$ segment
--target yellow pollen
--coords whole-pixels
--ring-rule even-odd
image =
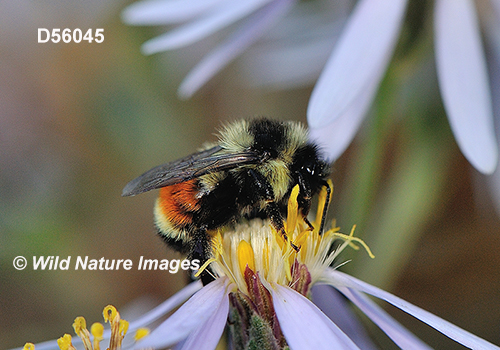
[[[149,329],[145,328],[138,328],[134,336],[134,340],[137,341],[149,335],[150,331]]]
[[[94,337],[96,339],[102,340],[103,338],[103,336],[104,328],[102,324],[98,322],[95,323],[91,325],[91,333]]]
[[[301,247],[301,251],[302,253],[302,249],[307,249],[307,244],[306,246],[307,238],[312,232],[308,230],[304,230],[299,234],[295,240],[295,244],[296,244]]]
[[[97,323],[92,324],[91,329],[91,334],[92,334],[94,338],[93,343],[94,350],[100,350],[100,346],[99,343],[103,338],[104,327],[103,326],[101,323],[95,322]]]
[[[328,181],[328,191],[326,186],[320,191],[317,216],[315,221],[309,224],[300,209],[297,201],[300,189],[297,185],[291,191],[287,209],[287,218],[284,227],[288,240],[283,239],[282,232],[278,232],[268,220],[255,219],[236,225],[235,229],[227,228],[214,233],[212,241],[213,257],[200,270],[204,269],[210,264],[212,272],[219,277],[226,276],[233,283],[231,288],[236,288],[244,293],[248,293],[245,273],[247,266],[255,273],[259,273],[260,277],[268,282],[276,283],[280,285],[289,285],[294,283],[295,273],[293,269],[296,263],[305,266],[310,274],[312,284],[320,280],[324,272],[333,262],[345,247],[350,246],[358,250],[361,245],[367,252],[369,256],[374,257],[366,244],[360,239],[354,236],[354,228],[348,235],[340,233],[333,220],[328,229],[320,235],[320,229],[328,196],[333,190],[332,182]],[[300,247],[300,252],[295,250],[291,242]],[[336,240],[343,241],[339,246],[334,245]]]
[[[71,350],[75,349],[73,345],[72,344],[72,339],[71,335],[67,334],[65,334],[57,340],[58,345],[61,350]]]
[[[255,271],[255,263],[254,252],[252,247],[247,241],[243,240],[239,242],[237,250],[237,254],[239,265],[240,270],[243,276],[247,265],[252,271],[256,272]]]
[[[105,307],[103,311],[103,315],[105,322],[110,322],[114,320],[118,313],[115,307],[111,305],[109,305]]]
[[[85,318],[80,316],[81,317],[78,317],[74,320],[73,327],[77,335],[81,333],[82,331],[86,329],[86,322]]]
[[[263,261],[264,269],[265,271],[269,271],[270,266],[269,262],[270,258],[270,250],[269,245],[267,239],[264,244],[263,257]]]
[[[321,224],[324,207],[326,203],[327,199],[327,188],[323,187],[320,192],[318,196],[318,206],[316,215],[315,228],[319,229],[319,228]],[[327,181],[329,189],[333,189],[333,184],[332,182],[329,178]],[[328,203],[331,203],[331,196],[333,193],[333,191],[330,191],[330,198],[328,198]]]
[[[286,231],[287,233],[291,233],[295,231],[296,226],[297,222],[298,208],[298,204],[297,199],[299,192],[299,186],[297,185],[292,189],[288,203],[288,207],[287,209],[288,211],[287,216],[286,227]]]
[[[85,349],[88,350],[92,350],[92,344],[90,338],[90,334],[86,327],[86,322],[85,318],[81,317],[78,317],[74,320],[73,327],[77,336],[79,336],[83,343]]]
[[[128,330],[129,326],[129,322],[125,320],[121,319],[120,318],[119,327],[119,334],[123,337],[125,336]]]
[[[23,350],[35,350],[35,347],[33,343],[26,343],[23,348]]]
[[[285,242],[282,238],[278,239],[276,241],[278,244],[281,250],[287,249],[285,248],[290,245],[287,243],[289,242]],[[273,226],[270,226],[273,233],[275,237],[278,237],[279,235],[277,231],[275,230]],[[286,246],[285,244],[286,243]]]

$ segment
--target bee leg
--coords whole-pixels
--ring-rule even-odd
[[[289,240],[284,227],[284,220],[280,210],[278,206],[275,202],[270,202],[266,207],[266,213],[269,218],[271,223],[278,233],[280,233],[283,238],[286,242],[289,242],[292,247],[296,252],[300,251],[300,247],[296,246],[291,240]]]
[[[312,224],[305,215],[303,218],[304,222],[308,225],[310,231],[313,231],[314,230],[314,226]]]
[[[304,179],[301,173],[297,171],[296,174],[299,187],[299,195],[297,199],[299,207],[303,216],[304,222],[308,225],[310,230],[314,230],[314,227],[307,217],[311,206],[312,198],[312,190],[310,186]]]
[[[254,180],[255,191],[258,195],[259,199],[267,201],[267,204],[265,210],[266,215],[270,220],[272,224],[276,231],[280,233],[286,242],[290,242],[291,247],[298,252],[301,249],[298,247],[289,240],[284,227],[284,221],[283,216],[280,210],[278,205],[274,201],[274,192],[272,187],[266,179],[259,173],[249,168],[248,173]]]
[[[308,226],[312,229],[314,229],[311,223],[307,220],[307,215],[310,209],[312,197],[312,190],[310,186],[304,179],[300,172],[296,172],[296,174],[300,190],[298,199],[298,203],[304,217],[304,220]],[[323,210],[319,232],[320,236],[323,232],[328,209],[332,190],[330,186],[326,180],[321,181],[321,186],[326,188],[327,194],[325,204]]]
[[[330,202],[331,195],[332,189],[327,181],[323,181],[322,184],[326,189],[327,194],[323,210],[320,228],[319,234],[321,235],[323,232],[324,227],[328,209]]]
[[[206,227],[201,227],[193,231],[192,235],[191,248],[190,253],[188,258],[191,260],[195,260],[196,259],[200,261],[200,267],[211,257],[212,246],[211,245],[211,239],[207,232]],[[214,280],[214,276],[210,273],[209,266],[201,273],[200,278],[203,284],[206,285]]]

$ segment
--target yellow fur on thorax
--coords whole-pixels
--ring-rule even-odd
[[[303,146],[307,143],[308,137],[307,130],[302,124],[293,122],[285,122],[285,143],[277,158],[260,165],[256,170],[269,181],[275,195],[276,200],[283,198],[289,189],[291,176],[287,165],[293,161],[293,157],[298,148]],[[245,151],[253,145],[254,140],[253,136],[248,131],[250,123],[246,120],[241,120],[231,124],[225,125],[223,129],[219,134],[219,140],[218,144],[222,147],[221,153],[236,153]],[[203,176],[201,182],[204,188],[201,190],[209,192],[214,189],[225,176],[223,173],[215,172]],[[247,166],[252,169],[255,166]]]
[[[248,121],[242,120],[233,124],[225,125],[223,131],[220,132],[221,137],[219,137],[219,144],[223,147],[225,152],[230,153],[234,153],[241,152],[249,148],[253,143],[253,137],[248,131]]]
[[[305,145],[308,140],[308,133],[306,128],[300,123],[290,122],[287,127],[285,133],[285,139],[287,142],[282,153],[282,157],[288,164],[292,162],[293,157],[298,148]]]
[[[273,159],[261,165],[259,169],[261,174],[268,180],[270,184],[273,189],[276,200],[280,200],[287,193],[290,182],[290,173],[284,161],[280,159]]]

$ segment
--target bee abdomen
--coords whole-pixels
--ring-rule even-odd
[[[171,229],[178,230],[186,229],[193,221],[193,216],[201,209],[200,200],[197,196],[199,191],[198,186],[198,181],[195,179],[168,186],[161,188],[156,204],[155,215],[157,225],[160,230],[164,232],[171,231]]]

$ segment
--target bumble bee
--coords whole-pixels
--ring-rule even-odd
[[[259,218],[268,218],[276,230],[287,240],[283,221],[290,192],[295,185],[299,185],[298,205],[305,218],[309,211],[312,197],[326,184],[325,178],[329,175],[329,164],[322,159],[317,145],[308,141],[307,131],[300,123],[276,121],[262,118],[253,120],[242,120],[226,125],[219,134],[217,143],[207,145],[200,151],[175,161],[155,167],[128,183],[123,190],[122,196],[132,196],[148,191],[160,188],[155,207],[155,223],[160,235],[169,246],[183,253],[187,253],[190,259],[200,259],[203,264],[211,255],[211,231],[233,224],[243,219]]]

